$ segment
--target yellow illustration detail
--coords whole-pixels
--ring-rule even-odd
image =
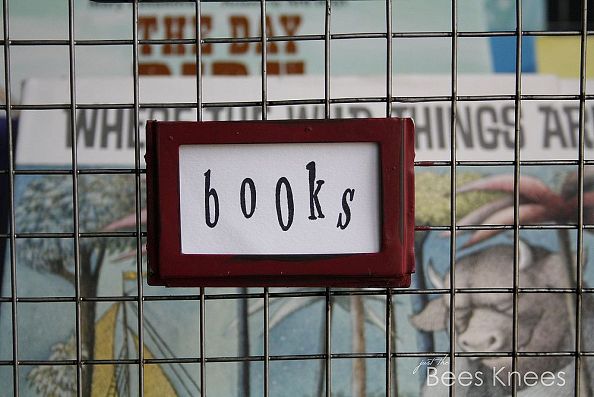
[[[114,337],[116,326],[117,315],[119,311],[120,304],[115,304],[108,309],[96,323],[95,356],[96,359],[112,359],[115,345]],[[110,364],[106,365],[96,365],[93,370],[92,393],[92,397],[117,397],[115,369],[115,365]]]
[[[117,318],[121,304],[116,303],[106,311],[96,323],[96,332],[95,355],[96,359],[114,359],[115,338]],[[167,376],[158,364],[147,364],[144,368],[144,395],[147,397],[173,397],[178,396],[176,392]],[[116,365],[110,364],[94,366],[91,397],[119,397],[117,386],[117,370]],[[154,358],[154,354],[144,345],[144,355],[146,359]],[[129,331],[133,338],[135,346],[138,346],[138,338],[133,332]]]
[[[579,37],[538,37],[536,41],[536,53],[539,73],[544,74],[553,74],[563,78],[575,78],[580,76],[580,56],[581,46]],[[594,41],[588,39],[587,52],[589,60],[593,60]],[[587,67],[587,77],[594,77],[594,66],[591,65]]]
[[[144,368],[144,395],[147,397],[172,397],[177,395],[169,380],[161,368],[161,366],[157,364],[147,364]],[[145,345],[144,350],[144,355],[145,359],[150,359],[154,358],[152,353]],[[134,335],[135,346],[138,346],[138,337]]]
[[[122,277],[124,281],[135,281],[137,278],[137,272],[135,271],[125,271],[127,272],[123,272],[123,276]],[[143,272],[142,275],[143,278],[146,278],[146,272]]]

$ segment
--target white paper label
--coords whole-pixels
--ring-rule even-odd
[[[381,199],[379,147],[374,143],[308,143],[304,144],[244,144],[184,145],[180,147],[180,205],[182,254],[326,254],[379,252],[381,243]]]

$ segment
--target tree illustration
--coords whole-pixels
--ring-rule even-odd
[[[40,176],[29,182],[24,189],[21,199],[17,202],[16,221],[18,232],[73,232],[73,185],[71,177],[55,176]],[[81,232],[97,232],[115,220],[135,210],[135,184],[129,175],[84,175],[79,178],[78,190],[79,210],[79,227]],[[16,254],[19,262],[40,272],[49,273],[75,285],[75,252],[73,239],[61,238],[34,238],[21,240]],[[81,295],[91,297],[97,296],[98,280],[105,258],[109,254],[126,251],[134,248],[135,240],[130,238],[110,237],[100,238],[79,238],[79,275]],[[89,358],[94,358],[96,302],[90,301],[81,306],[81,331],[83,347]],[[84,395],[90,395],[92,384],[92,366],[84,366],[83,379]]]
[[[34,388],[37,393],[45,396],[66,397],[76,395],[76,367],[71,365],[48,365],[37,367],[31,370],[27,376],[27,380],[30,386]],[[73,333],[66,342],[58,342],[51,347],[52,352],[48,360],[56,361],[61,360],[67,360],[76,355],[76,340]],[[86,351],[83,351],[83,357],[87,358]]]

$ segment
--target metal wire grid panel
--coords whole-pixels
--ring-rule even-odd
[[[83,395],[83,368],[88,365],[138,364],[138,394],[145,395],[145,366],[150,364],[191,363],[198,364],[200,369],[200,395],[207,396],[206,367],[213,363],[238,362],[261,362],[263,366],[263,393],[268,397],[270,388],[269,362],[287,360],[322,360],[325,364],[325,396],[332,396],[332,366],[337,360],[359,358],[385,360],[385,396],[393,395],[392,367],[394,359],[412,357],[423,358],[449,356],[449,369],[455,373],[457,357],[488,356],[512,357],[514,371],[518,366],[518,358],[534,356],[566,356],[575,359],[575,395],[586,395],[587,391],[581,390],[580,368],[584,357],[594,355],[582,349],[582,295],[594,292],[592,288],[584,288],[582,266],[577,266],[576,288],[519,288],[519,235],[521,229],[577,229],[577,263],[581,265],[583,256],[583,232],[593,227],[584,223],[584,166],[594,164],[584,158],[585,113],[586,102],[594,97],[586,94],[587,30],[587,0],[581,2],[582,14],[581,31],[559,32],[524,31],[522,27],[522,0],[516,0],[516,29],[512,31],[482,32],[459,32],[458,27],[458,0],[451,0],[451,31],[421,32],[392,32],[393,5],[391,0],[386,0],[386,30],[375,33],[331,33],[332,0],[325,1],[325,33],[321,35],[277,36],[269,37],[262,27],[258,36],[243,38],[201,38],[201,1],[195,1],[196,37],[192,39],[162,39],[140,40],[138,33],[138,0],[133,1],[132,40],[75,40],[74,0],[68,0],[68,40],[12,40],[9,0],[3,0],[4,54],[6,104],[0,108],[7,113],[9,169],[0,171],[9,179],[9,232],[1,237],[9,240],[11,296],[0,301],[11,305],[12,329],[12,344],[12,359],[0,363],[11,368],[13,373],[13,396],[19,396],[19,372],[24,365],[63,365],[76,367],[77,396]],[[446,166],[450,171],[450,226],[420,226],[419,230],[485,230],[489,226],[458,226],[456,216],[456,194],[457,169],[461,166],[513,166],[515,178],[514,191],[514,224],[496,228],[514,231],[513,288],[469,289],[456,288],[455,271],[449,273],[449,288],[396,290],[333,290],[329,288],[324,291],[272,292],[267,288],[257,293],[206,294],[203,288],[197,295],[157,296],[144,294],[142,274],[142,243],[146,234],[141,227],[142,177],[146,170],[142,168],[138,121],[140,109],[165,107],[197,109],[197,120],[202,120],[204,108],[261,106],[262,119],[267,120],[269,107],[302,104],[323,105],[325,117],[330,118],[331,104],[362,103],[385,103],[385,117],[392,117],[392,105],[396,103],[446,102],[451,104],[450,146],[450,160],[428,163],[417,163],[418,167]],[[261,100],[254,102],[205,103],[202,94],[201,45],[196,46],[197,99],[190,103],[140,103],[138,61],[140,44],[194,44],[198,43],[261,43]],[[157,359],[146,357],[143,348],[139,349],[137,359],[96,360],[83,358],[81,304],[92,301],[136,302],[138,311],[137,334],[140,347],[146,334],[143,308],[146,301],[187,300],[196,302],[199,313],[199,333],[196,338],[200,353],[198,357]],[[522,165],[578,165],[578,224],[547,226],[519,225],[520,195],[519,182]],[[527,100],[579,101],[579,155],[577,160],[522,161],[520,154],[520,118],[522,103]],[[457,161],[457,104],[466,101],[501,101],[514,100],[515,132],[514,161]],[[133,169],[79,169],[76,128],[77,109],[103,109],[132,109],[135,129],[135,165]],[[15,166],[13,112],[21,110],[50,110],[63,109],[68,111],[72,145],[72,168],[68,170],[17,170]],[[579,93],[574,95],[525,95],[522,90],[522,40],[525,36],[580,36],[580,66]],[[74,243],[75,297],[21,297],[17,289],[16,241],[22,238],[72,238]],[[393,40],[397,38],[443,37],[451,39],[451,96],[399,97],[397,88],[393,93]],[[458,42],[460,38],[507,36],[516,38],[515,94],[511,95],[458,96]],[[11,50],[16,46],[39,46],[67,46],[69,51],[69,82],[70,102],[61,104],[13,105],[11,78]],[[53,175],[72,175],[73,233],[17,233],[15,226],[15,175]],[[575,345],[572,350],[559,352],[520,352],[518,346],[518,295],[529,292],[575,294]],[[18,306],[19,302],[74,302],[76,306],[76,360],[21,360],[19,354]],[[464,352],[456,350],[456,296],[471,293],[513,293],[513,337],[512,350],[507,352]],[[268,101],[267,76],[267,42],[324,41],[324,98]],[[237,357],[206,357],[205,304],[208,300],[237,299],[263,299],[263,355],[248,355]],[[76,55],[78,47],[113,45],[131,46],[133,50],[133,102],[116,104],[87,104],[78,102],[76,96]],[[80,240],[95,237],[135,238],[137,296],[84,297],[81,290],[80,261]],[[430,352],[398,352],[392,341],[392,299],[397,294],[448,294],[450,303],[449,318],[449,350]],[[79,177],[86,174],[131,174],[135,179],[136,230],[132,232],[81,232],[79,220]],[[269,350],[269,299],[318,296],[325,300],[325,341],[323,354],[272,356]],[[331,98],[331,41],[364,38],[386,39],[386,59],[385,96]],[[332,319],[333,301],[337,296],[385,296],[385,350],[373,353],[352,353],[338,354],[332,352]],[[454,270],[456,259],[456,233],[451,233],[449,267]],[[267,0],[260,0],[260,27],[266,26]],[[512,394],[517,395],[517,384],[512,382]],[[455,395],[455,388],[450,386],[450,395]]]

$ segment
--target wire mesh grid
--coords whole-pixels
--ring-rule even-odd
[[[451,0],[451,31],[392,32],[392,16],[395,11],[391,0],[385,2],[386,30],[374,33],[331,33],[332,0],[325,0],[325,32],[321,35],[267,36],[266,28],[267,0],[260,0],[260,35],[245,38],[201,37],[201,1],[195,1],[196,37],[189,39],[140,39],[138,31],[139,1],[134,0],[132,6],[132,39],[75,39],[75,0],[68,1],[68,40],[12,40],[9,0],[3,0],[4,56],[4,80],[6,104],[0,107],[7,114],[8,146],[8,169],[0,171],[9,178],[9,232],[0,236],[9,241],[10,297],[0,297],[0,303],[10,304],[12,334],[1,337],[12,338],[12,359],[0,361],[0,366],[12,368],[12,395],[20,396],[19,376],[22,366],[41,365],[76,366],[76,395],[83,395],[83,370],[88,365],[137,364],[137,390],[140,397],[145,394],[145,369],[148,365],[177,363],[199,365],[200,396],[207,396],[207,366],[219,363],[261,362],[263,366],[263,395],[270,396],[270,364],[275,361],[316,360],[324,363],[324,395],[333,396],[332,386],[333,364],[342,359],[380,359],[384,361],[385,375],[384,396],[394,395],[393,364],[399,358],[449,357],[449,370],[456,373],[458,357],[511,357],[513,370],[518,369],[518,358],[548,356],[571,357],[575,364],[574,395],[588,395],[590,391],[582,389],[581,370],[583,359],[594,354],[582,348],[582,296],[594,290],[584,287],[582,265],[577,266],[575,288],[521,288],[519,277],[520,230],[565,229],[577,232],[577,263],[581,265],[584,253],[583,232],[593,227],[584,223],[584,166],[594,165],[594,160],[585,160],[586,103],[594,98],[586,92],[587,38],[593,33],[587,31],[587,0],[581,0],[581,30],[557,32],[525,31],[522,26],[522,0],[515,1],[516,29],[511,31],[473,32],[458,30],[458,0]],[[428,289],[349,290],[271,291],[267,288],[260,292],[244,290],[240,293],[208,294],[203,287],[195,294],[168,296],[144,294],[142,241],[146,235],[141,226],[142,178],[145,173],[141,160],[143,153],[140,145],[139,112],[145,108],[177,108],[197,109],[197,120],[203,120],[203,109],[219,107],[261,107],[262,120],[267,120],[270,107],[293,105],[323,105],[325,118],[331,118],[331,105],[353,103],[385,103],[385,117],[393,117],[393,103],[445,102],[451,104],[450,161],[417,162],[417,168],[448,167],[450,175],[450,225],[434,226],[419,225],[417,230],[452,231],[499,229],[513,231],[513,286],[509,288],[456,288],[456,271],[449,272],[449,287]],[[137,304],[137,345],[142,346],[147,332],[143,309],[146,303],[155,301],[194,302],[199,313],[199,333],[195,338],[200,354],[194,357],[150,358],[140,348],[135,359],[89,359],[84,357],[82,338],[83,321],[80,307],[87,302],[128,302]],[[524,101],[579,101],[579,152],[577,160],[522,160],[520,138],[522,105]],[[534,225],[520,224],[520,175],[524,166],[568,165],[578,167],[578,218],[576,224]],[[203,102],[202,45],[210,44],[261,43],[261,101]],[[510,101],[514,102],[514,159],[505,161],[457,161],[457,112],[459,102]],[[19,169],[15,166],[13,112],[27,110],[68,110],[72,147],[72,168],[67,170]],[[550,94],[546,95],[523,94],[522,86],[522,39],[531,36],[580,36],[579,94],[570,95]],[[456,216],[457,190],[457,170],[463,166],[475,167],[486,166],[513,167],[514,181],[513,197],[514,221],[511,226],[459,225]],[[141,103],[139,97],[139,45],[181,44],[196,45],[196,101],[187,103]],[[393,91],[393,40],[401,38],[445,38],[451,40],[451,96],[398,96],[398,86]],[[76,133],[77,113],[81,109],[130,109],[134,119],[134,168],[80,168]],[[515,37],[515,92],[510,95],[458,95],[458,44],[460,38],[496,37]],[[11,77],[11,50],[23,46],[67,46],[70,102],[46,104],[13,104]],[[73,232],[17,232],[15,217],[15,178],[19,175],[66,175],[72,177]],[[51,239],[73,239],[75,296],[20,296],[17,287],[17,240],[28,238]],[[466,352],[457,350],[456,313],[456,298],[462,294],[482,294],[513,293],[513,315],[512,350],[498,352]],[[520,293],[571,294],[575,295],[575,345],[569,351],[525,352],[519,350],[518,302]],[[268,100],[267,75],[267,43],[317,41],[324,44],[324,98]],[[19,303],[40,303],[45,302],[75,303],[75,324],[76,358],[64,360],[23,360],[19,354]],[[80,243],[83,238],[135,238],[136,256],[136,294],[129,296],[85,296],[81,291]],[[393,297],[400,294],[413,295],[447,294],[449,301],[449,349],[445,351],[419,352],[398,351],[392,340]],[[76,96],[77,73],[76,62],[77,50],[85,46],[128,46],[132,48],[133,74],[133,101],[129,103],[80,103]],[[135,230],[128,232],[81,232],[79,217],[79,182],[82,175],[133,175],[135,186]],[[341,39],[385,39],[386,59],[385,96],[331,98],[331,43]],[[263,300],[263,355],[250,355],[249,351],[234,357],[206,355],[206,304],[210,300],[248,300]],[[319,354],[270,355],[269,346],[270,299],[317,297],[325,301],[324,334],[324,351]],[[332,347],[332,313],[336,297],[380,296],[385,298],[385,350],[371,353],[334,353]],[[457,249],[457,233],[451,233],[449,260],[451,270],[455,268]],[[512,394],[517,395],[517,384],[512,382]],[[449,389],[450,395],[457,394],[452,384]]]

